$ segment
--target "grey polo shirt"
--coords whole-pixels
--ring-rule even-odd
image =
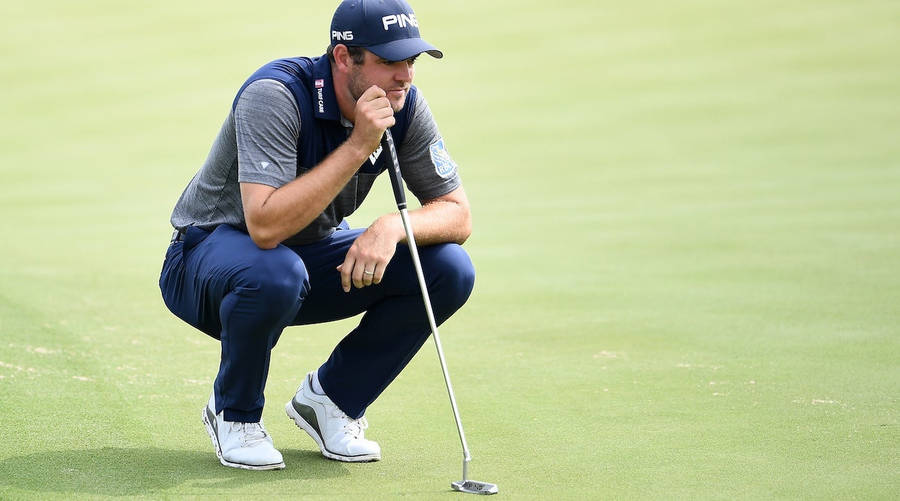
[[[296,102],[290,91],[282,83],[269,79],[254,81],[246,88],[224,122],[205,162],[182,193],[171,216],[171,224],[180,230],[192,225],[210,231],[222,223],[247,231],[240,194],[240,182],[257,183],[279,188],[304,173],[304,168],[298,166],[297,147],[301,124]],[[447,194],[461,185],[457,167],[448,153],[429,107],[419,90],[414,114],[405,139],[398,152],[402,175],[410,191],[422,202]],[[312,242],[330,235],[346,216],[350,215],[362,202],[374,182],[376,174],[357,172],[328,207],[306,228],[283,242],[288,245],[298,245]],[[349,137],[353,125],[343,119]]]

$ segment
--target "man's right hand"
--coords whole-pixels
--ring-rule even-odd
[[[358,148],[368,156],[377,149],[385,130],[395,124],[394,112],[384,90],[377,86],[373,85],[365,91],[357,101],[355,106],[354,129],[348,141]]]

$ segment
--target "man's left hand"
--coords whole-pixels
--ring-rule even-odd
[[[352,285],[357,288],[380,284],[387,266],[396,250],[397,243],[401,241],[403,233],[402,226],[399,220],[399,215],[394,214],[380,218],[356,239],[348,251],[344,262],[336,268],[341,274],[342,287],[345,292],[349,292]]]

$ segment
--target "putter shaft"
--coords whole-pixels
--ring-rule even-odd
[[[407,208],[401,208],[400,213],[407,238],[408,244],[425,306],[428,319],[448,393],[462,446],[464,455],[463,464],[463,481],[467,480],[468,464],[471,458],[465,437],[445,359],[425,280],[409,218]]]
[[[456,482],[451,482],[451,487],[455,490],[463,492],[479,494],[495,494],[499,491],[495,484],[468,480],[468,466],[471,458],[458,409],[440,339],[412,228],[408,213],[401,173],[395,145],[390,131],[386,129],[382,141],[382,146],[389,153],[392,164],[389,169],[391,182],[401,219],[407,239],[407,245],[409,249],[425,307],[428,320],[430,326],[454,416],[463,451],[463,480]]]

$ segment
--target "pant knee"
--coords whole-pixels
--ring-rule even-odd
[[[465,250],[457,244],[442,244],[436,251],[436,258],[432,265],[435,269],[434,275],[437,279],[434,285],[441,295],[456,309],[464,304],[473,290],[475,279],[475,269],[469,256]]]
[[[293,309],[307,296],[310,287],[307,270],[302,260],[295,254],[287,248],[280,247],[275,249],[261,252],[242,273],[239,287],[245,288],[263,297],[267,306],[275,310]]]

